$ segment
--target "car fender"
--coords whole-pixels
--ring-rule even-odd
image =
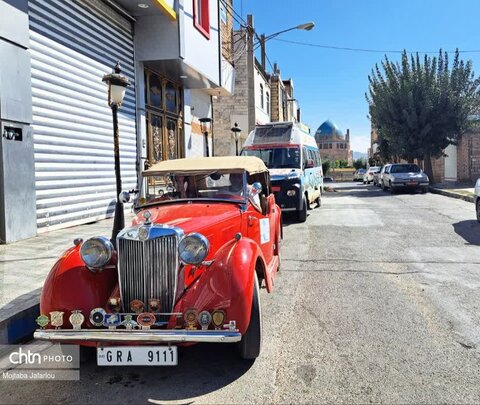
[[[48,275],[43,288],[40,301],[40,312],[47,315],[52,311],[60,311],[64,312],[64,325],[68,327],[66,320],[69,316],[72,310],[80,310],[88,321],[90,311],[94,308],[99,307],[103,307],[106,303],[112,290],[117,282],[117,272],[115,267],[107,268],[101,271],[95,273],[87,269],[80,256],[80,245],[71,248],[65,252],[55,264]]]
[[[254,287],[253,282],[257,260],[265,269],[265,262],[261,250],[255,242],[248,238],[243,237],[239,240],[233,240],[226,243],[215,255],[212,263],[202,274],[184,293],[175,305],[174,312],[183,312],[191,307],[200,311],[206,309],[210,311],[217,309],[222,309],[226,311],[226,321],[235,320],[237,327],[243,335],[246,331],[250,321],[250,314]]]

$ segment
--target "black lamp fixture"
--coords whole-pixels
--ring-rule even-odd
[[[201,131],[204,135],[205,137],[205,145],[206,157],[209,157],[209,150],[208,135],[211,128],[211,125],[212,119],[208,117],[204,117],[206,118],[201,118],[199,119],[201,127]]]
[[[232,132],[234,136],[236,148],[236,156],[240,155],[239,154],[238,147],[238,142],[240,138],[240,136],[241,128],[238,127],[238,123],[236,121],[231,129]]]
[[[108,105],[112,108],[113,124],[114,152],[114,158],[116,185],[116,202],[114,216],[114,221],[112,233],[112,243],[114,243],[118,234],[124,227],[124,216],[123,203],[120,199],[120,195],[122,191],[120,168],[119,137],[118,118],[117,113],[123,101],[125,95],[126,89],[130,84],[129,80],[125,77],[121,75],[121,68],[118,61],[114,68],[113,73],[104,75],[102,81],[108,85]]]

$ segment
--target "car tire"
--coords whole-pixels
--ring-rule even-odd
[[[302,223],[306,221],[307,217],[307,201],[305,195],[302,200],[302,207],[301,209],[297,211],[297,220]]]
[[[366,181],[363,181],[364,186],[366,183]]]
[[[241,358],[247,360],[254,360],[259,356],[261,348],[262,338],[262,322],[260,302],[258,281],[256,276],[254,276],[254,286],[252,300],[252,305],[249,325],[239,344],[239,353]]]
[[[426,194],[428,192],[428,188],[425,187],[421,189],[421,193],[424,194]]]
[[[478,201],[477,199],[476,206],[476,212],[477,220],[480,224],[480,198]]]
[[[320,194],[315,201],[316,205],[317,204],[315,208],[317,208],[321,207],[322,203],[322,196],[320,191]]]
[[[386,187],[384,183],[382,181],[381,188],[383,191],[386,191]]]
[[[393,188],[390,182],[389,185],[389,189],[391,194],[395,194],[396,190],[395,191],[394,186]]]

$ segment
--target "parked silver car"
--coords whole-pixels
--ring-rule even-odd
[[[419,190],[423,193],[428,192],[429,180],[427,175],[422,171],[418,165],[409,163],[402,164],[392,164],[387,168],[385,169],[382,180],[382,189],[384,190],[389,189],[393,193],[401,189]]]

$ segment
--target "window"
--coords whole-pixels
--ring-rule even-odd
[[[193,17],[194,25],[208,40],[210,37],[210,33],[209,10],[209,0],[193,0]]]
[[[158,161],[172,159],[176,159],[183,156],[184,152],[182,146],[184,142],[183,137],[182,100],[182,89],[174,83],[149,70],[145,70],[145,95],[147,130],[147,152],[148,162],[152,164]]]
[[[268,91],[266,93],[266,106],[267,114],[270,114],[270,95]]]
[[[260,104],[262,111],[264,108],[264,97],[263,86],[264,85],[260,84]]]

